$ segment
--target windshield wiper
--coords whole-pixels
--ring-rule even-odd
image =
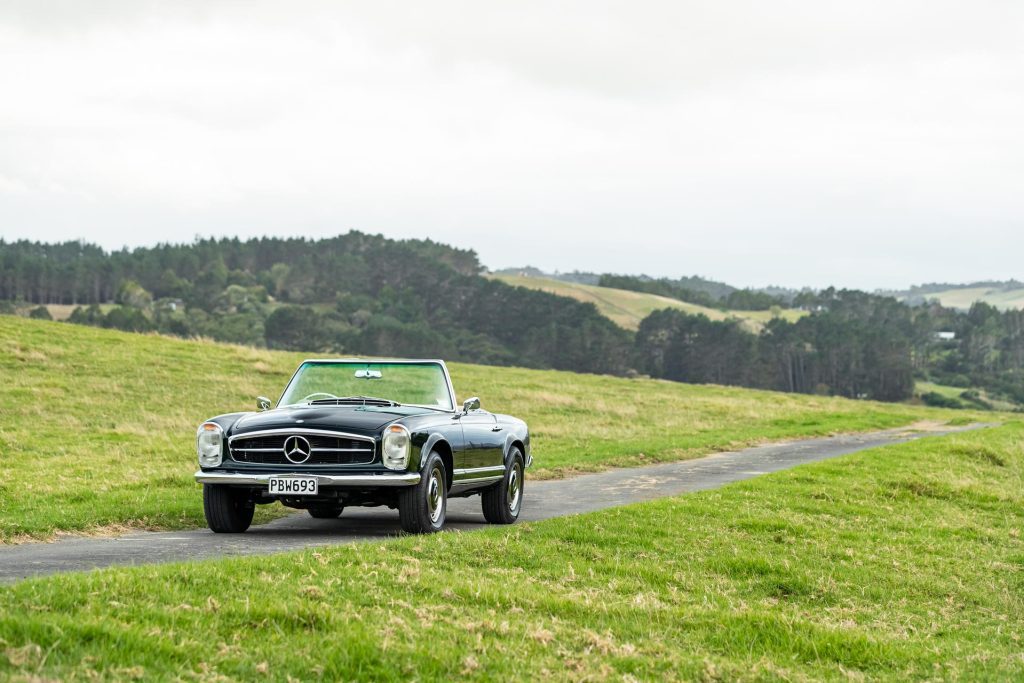
[[[318,399],[309,402],[309,405],[369,405],[387,407],[396,407],[402,405],[392,400],[383,398],[367,396],[349,396],[347,397],[341,397],[325,399]]]

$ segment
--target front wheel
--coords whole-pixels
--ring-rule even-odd
[[[209,528],[216,533],[241,533],[246,531],[251,524],[254,515],[255,505],[245,490],[217,484],[203,484],[203,492],[204,512]]]
[[[435,453],[431,453],[428,457],[421,481],[415,485],[404,488],[399,495],[399,512],[402,529],[410,533],[433,533],[441,530],[444,526],[446,514],[447,483],[444,465],[440,457]]]
[[[507,469],[504,478],[497,484],[482,493],[482,511],[487,522],[493,524],[512,524],[518,519],[522,502],[524,478],[524,461],[521,452],[515,447],[511,452]]]

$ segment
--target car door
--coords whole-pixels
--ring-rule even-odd
[[[463,429],[464,449],[455,466],[457,470],[466,470],[465,475],[469,478],[484,476],[487,472],[481,472],[482,468],[495,468],[503,464],[503,431],[494,414],[478,408],[462,415],[460,419]]]

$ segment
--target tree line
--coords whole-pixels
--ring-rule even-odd
[[[512,287],[484,277],[476,253],[426,240],[392,240],[376,235],[352,232],[329,239],[208,239],[182,245],[163,245],[109,253],[98,247],[78,242],[47,244],[25,241],[0,244],[0,299],[35,304],[77,304],[70,321],[134,331],[156,331],[186,337],[204,337],[244,344],[325,352],[405,356],[435,356],[483,363],[623,374],[628,368],[631,335],[600,315],[593,306],[554,295]]]
[[[488,279],[475,253],[425,240],[393,240],[353,231],[330,239],[220,239],[111,252],[83,243],[0,242],[0,299],[31,307],[32,317],[48,317],[44,304],[74,304],[70,322],[135,331],[150,331],[276,348],[340,354],[443,357],[451,360],[624,375],[635,373],[666,379],[892,401],[910,398],[919,379],[963,388],[965,404],[984,405],[972,386],[1024,405],[1024,313],[977,304],[966,314],[934,304],[911,307],[889,297],[848,290],[799,293],[799,303],[809,314],[793,322],[776,317],[755,332],[738,320],[715,321],[672,309],[650,313],[635,334],[617,327],[589,304]],[[632,286],[664,294],[663,281],[633,277]],[[718,305],[750,290],[730,288]],[[623,275],[601,281],[621,285]],[[934,396],[936,404],[959,403]]]
[[[713,321],[702,315],[692,316],[671,308],[653,313],[641,323],[635,342],[636,363],[641,372],[676,381],[725,384],[792,392],[823,394],[899,402],[913,396],[915,380],[926,380],[964,389],[959,400],[926,395],[926,401],[951,407],[990,407],[971,387],[979,387],[1009,401],[1024,405],[1024,311],[1001,311],[985,303],[977,303],[966,314],[936,305],[910,307],[893,298],[856,291],[829,289],[814,295],[804,295],[811,313],[793,322],[774,317],[755,335],[738,320]]]
[[[613,274],[602,274],[597,282],[598,286],[648,293],[666,297],[711,308],[751,311],[758,310],[769,310],[773,307],[784,306],[786,302],[780,297],[765,292],[749,289],[738,289],[723,283],[716,282],[697,277],[686,277],[675,279]]]

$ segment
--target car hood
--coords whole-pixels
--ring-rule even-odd
[[[249,414],[242,417],[233,424],[228,435],[232,436],[264,430],[298,428],[340,431],[369,436],[377,435],[385,425],[405,416],[423,413],[426,409],[403,406],[392,408],[384,408],[365,406],[296,406]]]

